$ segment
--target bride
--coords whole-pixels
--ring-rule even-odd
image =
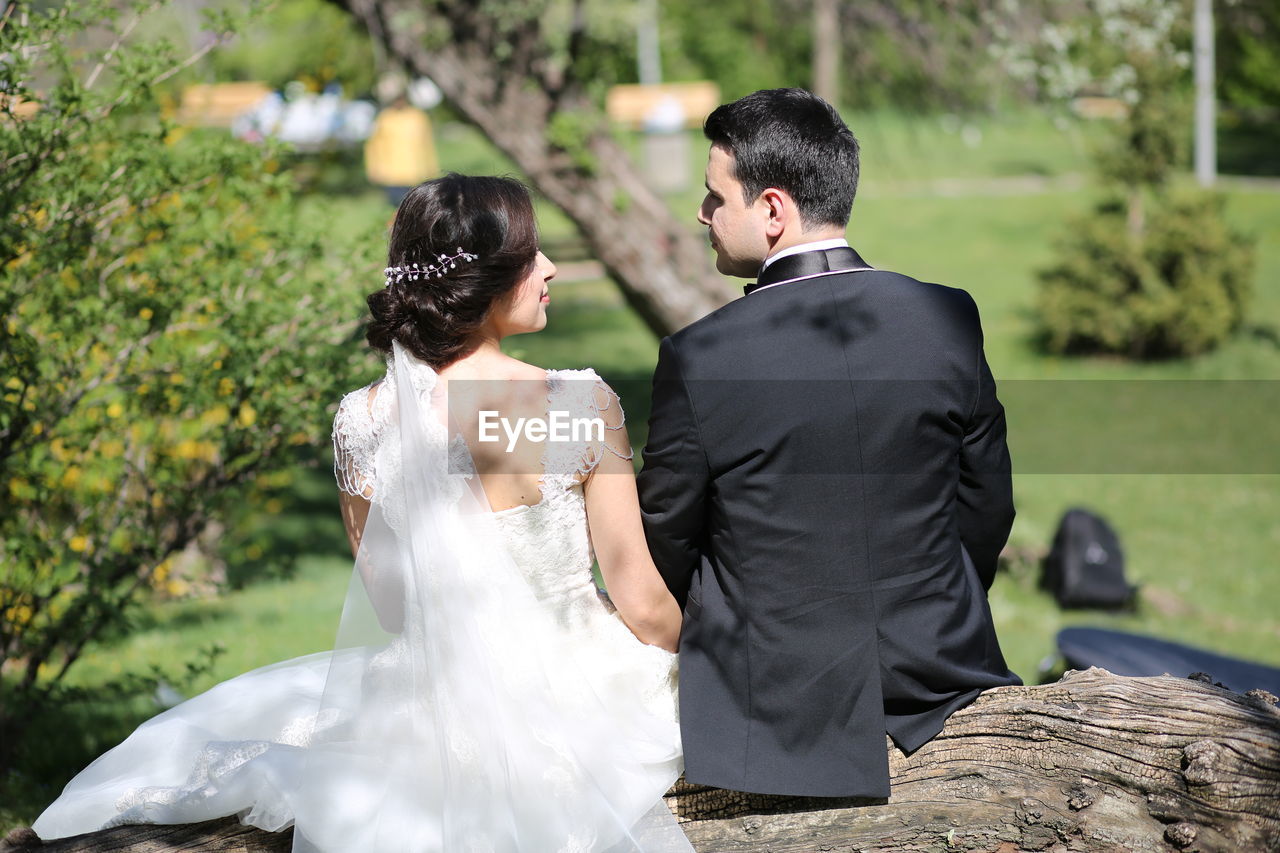
[[[79,774],[32,827],[45,840],[127,823],[190,823],[233,814],[270,832],[294,826],[294,851],[661,851],[692,851],[661,799],[682,765],[675,699],[675,649],[681,615],[646,551],[622,409],[613,391],[592,370],[543,370],[501,353],[502,337],[543,329],[554,266],[539,250],[529,193],[511,179],[452,175],[413,188],[401,205],[393,224],[385,288],[370,296],[369,343],[388,357],[384,378],[343,398],[334,424],[335,468],[355,565],[334,649],[241,674],[154,718]],[[599,593],[591,574],[593,555],[610,594]]]

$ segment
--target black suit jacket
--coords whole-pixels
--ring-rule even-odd
[[[883,270],[825,273],[752,292],[662,341],[654,381],[650,431],[638,483],[648,542],[657,565],[685,612],[680,644],[680,705],[687,778],[692,782],[757,793],[820,796],[889,796],[885,733],[912,752],[939,732],[947,716],[988,688],[1021,683],[1005,666],[985,598],[1014,517],[1005,421],[984,353],[978,310],[969,294]]]

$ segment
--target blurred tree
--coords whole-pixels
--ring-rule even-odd
[[[1039,305],[1040,334],[1047,347],[1054,352],[1106,352],[1142,358],[1196,355],[1214,348],[1240,328],[1245,318],[1252,261],[1251,241],[1224,226],[1221,199],[1205,192],[1171,192],[1172,172],[1182,164],[1190,127],[1187,33],[1190,9],[1182,0],[1087,0],[1082,7],[1043,27],[1038,42],[1016,41],[1000,31],[1007,66],[1035,81],[1049,96],[1066,100],[1086,93],[1114,98],[1124,111],[1109,142],[1097,152],[1098,171],[1111,193],[1084,220],[1073,223],[1059,247],[1062,260],[1042,272]]]
[[[837,0],[813,0],[812,22],[811,27],[813,44],[812,57],[812,92],[832,104],[841,104],[839,81],[840,73],[840,52],[839,5]]]
[[[833,94],[841,106],[862,108],[886,106],[899,109],[983,108],[1011,93],[1005,73],[995,62],[975,64],[974,56],[984,56],[991,37],[986,17],[995,13],[1039,22],[1050,0],[1014,4],[1009,8],[996,0],[905,0],[840,3],[829,0],[726,0],[713,4],[665,0],[662,5],[665,68],[672,79],[714,79],[729,100],[758,89],[782,86],[814,86]]]
[[[893,2],[840,3],[840,29],[844,36],[845,103],[851,106],[925,110],[933,109],[962,110],[991,108],[1001,100],[1019,92],[1010,88],[1008,74],[995,62],[982,61],[991,42],[990,17],[996,14],[1032,23],[1041,19],[1046,0],[1012,3],[995,0],[897,0]]]
[[[479,127],[524,173],[534,186],[570,217],[620,287],[627,301],[657,334],[664,335],[695,320],[727,301],[729,287],[714,273],[704,237],[670,212],[663,200],[650,190],[609,128],[584,73],[599,67],[594,20],[616,21],[615,7],[598,0],[487,0],[481,4],[456,0],[334,0],[354,14],[393,61],[434,81],[459,114]]]
[[[1280,4],[1272,0],[1233,0],[1215,4],[1215,17],[1217,32],[1217,76],[1220,83],[1220,96],[1225,103],[1238,107],[1266,110],[1273,119],[1280,110]]]
[[[1234,0],[1215,3],[1217,85],[1219,126],[1218,149],[1220,170],[1246,174],[1280,175],[1280,4],[1272,0]]]
[[[288,176],[275,173],[275,150],[236,142],[220,134],[186,136],[161,118],[156,89],[198,57],[183,58],[165,42],[130,43],[128,35],[159,3],[133,4],[126,15],[105,0],[75,0],[44,14],[6,4],[0,23],[0,57],[4,57],[0,111],[0,488],[0,638],[4,703],[0,710],[0,742],[11,748],[34,703],[47,699],[90,640],[124,628],[153,589],[178,595],[197,578],[177,574],[175,558],[264,480],[319,454],[328,432],[327,404],[338,399],[359,355],[354,324],[334,321],[351,313],[350,299],[332,283],[359,266],[376,266],[366,249],[328,244],[294,213]],[[83,49],[88,31],[113,35],[102,50]],[[225,36],[233,24],[221,15],[210,29]],[[48,86],[39,91],[31,84],[37,67]]]
[[[810,18],[812,0],[779,0],[773,3],[754,0],[721,0],[715,3],[691,3],[684,0],[663,0],[661,6],[664,70],[669,79],[709,79],[717,81],[725,100],[732,100],[762,88],[812,85],[812,34],[807,24]]]
[[[380,65],[367,35],[348,16],[325,0],[277,0],[271,7],[270,14],[260,17],[253,27],[246,28],[231,42],[211,55],[207,66],[216,80],[256,80],[281,89],[287,83],[298,79],[316,91],[337,83],[350,95],[364,95],[372,90]]]

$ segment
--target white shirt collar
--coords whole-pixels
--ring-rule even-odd
[[[849,247],[849,242],[842,238],[829,239],[804,243],[786,248],[767,258],[762,264],[761,271],[777,260],[784,257],[805,252],[829,249],[839,247]]]

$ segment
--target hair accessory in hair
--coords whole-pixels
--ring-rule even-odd
[[[434,264],[422,264],[416,263],[405,265],[387,267],[384,272],[386,276],[385,286],[407,280],[414,281],[426,278],[441,278],[447,270],[456,268],[458,262],[468,262],[478,259],[478,255],[466,252],[459,246],[455,254],[451,256],[440,254]]]

